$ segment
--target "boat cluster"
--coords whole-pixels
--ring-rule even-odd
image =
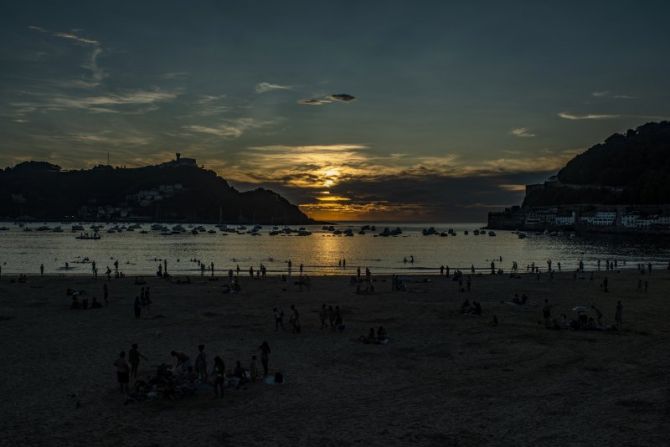
[[[430,236],[434,235],[444,237],[452,236],[453,237],[458,235],[453,228],[450,228],[446,231],[439,231],[434,228],[436,227],[431,227],[422,229],[422,234],[425,236]],[[473,232],[473,236],[485,235],[488,233],[484,230],[475,229]],[[496,236],[495,232],[489,230],[488,235],[491,236]],[[464,230],[463,235],[469,235],[469,230]]]

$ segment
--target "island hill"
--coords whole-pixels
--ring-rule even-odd
[[[619,233],[670,233],[670,122],[646,123],[623,134],[615,134],[572,159],[557,174],[541,184],[527,185],[525,198],[522,205],[506,209],[502,212],[489,212],[488,227],[494,229],[555,231],[562,230]]]
[[[175,160],[153,166],[134,168],[122,168],[103,165],[87,170],[63,170],[58,166],[49,163],[30,161],[0,171],[0,219],[11,220],[67,221],[146,221],[220,223],[247,223],[280,225],[314,223],[300,209],[275,192],[260,188],[246,192],[236,190],[214,172],[197,166],[196,160],[182,157],[178,153]]]

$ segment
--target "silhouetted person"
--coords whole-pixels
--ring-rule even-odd
[[[618,301],[617,304],[615,314],[615,320],[617,327],[617,328],[621,328],[622,324],[622,313],[623,307],[621,301]]]
[[[122,351],[117,359],[114,363],[117,373],[117,380],[119,384],[121,393],[128,393],[129,373],[130,370],[125,358],[125,353],[126,352]]]
[[[225,380],[225,365],[221,357],[217,356],[214,359],[214,364],[212,372],[214,379],[214,384],[215,396],[218,397],[223,398],[224,394]]]
[[[264,375],[265,376],[267,376],[269,371],[269,354],[271,353],[271,349],[266,341],[265,341],[260,345],[259,349],[261,352],[261,362],[263,367]]]
[[[139,352],[137,344],[132,344],[132,346],[128,353],[128,359],[131,368],[130,373],[131,377],[136,379],[139,366],[140,360],[141,359],[147,360],[147,358]]]

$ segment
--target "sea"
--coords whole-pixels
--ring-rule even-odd
[[[289,259],[294,273],[302,263],[305,274],[315,275],[353,275],[358,267],[370,269],[373,274],[439,274],[441,266],[468,271],[473,267],[479,272],[490,272],[491,262],[508,273],[516,260],[522,273],[533,264],[546,271],[549,259],[556,270],[559,262],[563,271],[575,270],[581,260],[587,269],[597,269],[598,259],[605,270],[605,260],[617,261],[617,268],[636,268],[642,263],[665,269],[670,261],[670,244],[667,240],[653,237],[609,236],[583,236],[570,233],[524,233],[482,230],[483,223],[341,223],[329,228],[318,225],[304,227],[303,235],[297,235],[298,227],[284,228],[241,226],[233,225],[223,226],[190,224],[162,224],[162,228],[151,223],[131,224],[87,223],[73,229],[73,224],[39,223],[20,224],[8,222],[0,224],[0,264],[3,274],[37,274],[43,264],[45,274],[90,275],[94,261],[101,275],[117,261],[119,271],[126,275],[155,275],[160,264],[167,260],[169,272],[174,275],[201,275],[200,262],[209,267],[213,262],[215,275],[226,275],[229,269],[239,268],[246,275],[251,265],[255,270],[263,263],[270,275],[287,272]],[[98,228],[99,239],[77,239],[83,233],[93,234],[92,224]],[[401,230],[400,234],[388,237],[380,236],[385,228]],[[433,227],[436,234],[424,235],[424,230]],[[375,228],[365,230],[363,235],[358,233],[364,225]],[[351,230],[352,236],[346,236],[346,230]]]

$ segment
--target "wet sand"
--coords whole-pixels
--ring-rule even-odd
[[[151,288],[153,318],[133,319],[133,299],[140,291],[133,278],[109,281],[110,307],[72,311],[66,288],[82,289],[102,300],[102,279],[30,276],[26,284],[13,283],[4,275],[0,281],[0,332],[3,360],[0,364],[0,444],[38,446],[184,446],[260,445],[265,446],[432,445],[436,446],[521,445],[566,446],[667,445],[670,432],[670,301],[670,272],[658,271],[640,278],[651,281],[648,293],[637,290],[638,272],[608,273],[610,293],[603,293],[598,285],[605,272],[575,280],[568,274],[517,279],[488,275],[473,277],[472,292],[459,293],[457,283],[443,277],[429,276],[430,283],[410,283],[408,292],[391,292],[390,278],[375,278],[376,294],[357,296],[347,277],[313,277],[311,291],[301,290],[275,277],[259,280],[242,277],[240,294],[221,294],[224,278],[214,281],[194,277],[191,285],[177,285],[158,278],[146,278]],[[216,400],[208,393],[176,401],[161,400],[127,404],[118,392],[113,361],[135,341],[149,360],[140,365],[140,375],[150,375],[158,363],[171,362],[170,350],[181,350],[195,358],[197,345],[204,342],[210,360],[222,354],[229,370],[239,358],[245,366],[263,340],[271,345],[270,370],[284,373],[285,385],[254,384],[243,390],[227,389],[224,400]],[[544,298],[554,305],[553,314],[573,317],[572,306],[594,304],[604,312],[603,323],[612,324],[617,300],[623,300],[624,330],[617,332],[547,330],[540,322]],[[291,303],[300,309],[303,333],[274,332],[272,306],[280,305],[288,316]],[[347,330],[341,334],[321,329],[317,311],[323,303],[341,306]],[[354,340],[380,324],[386,327],[392,342],[386,345],[366,345]],[[483,317],[463,315],[458,311],[464,298],[481,301]],[[506,304],[516,293],[529,295],[527,306]],[[488,325],[494,313],[501,323],[496,328]]]

